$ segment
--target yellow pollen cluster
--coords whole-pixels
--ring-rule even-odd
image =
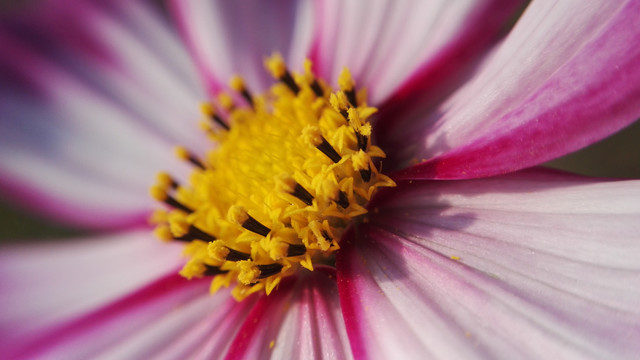
[[[201,106],[206,120],[201,126],[216,144],[203,156],[194,155],[184,148],[177,148],[176,155],[194,165],[188,184],[180,184],[167,173],[159,173],[150,195],[169,206],[166,210],[159,210],[151,217],[156,226],[155,234],[165,241],[185,241],[185,254],[189,259],[180,272],[186,278],[213,276],[211,292],[234,284],[233,295],[238,301],[255,292],[263,290],[268,294],[286,277],[304,268],[312,272],[314,264],[331,264],[333,254],[339,247],[339,240],[348,226],[368,211],[364,208],[377,188],[395,186],[393,181],[379,172],[373,159],[386,156],[382,150],[371,144],[371,126],[367,120],[377,110],[366,105],[364,90],[357,92],[349,71],[345,69],[339,78],[340,90],[334,91],[311,72],[311,62],[306,60],[304,73],[290,73],[279,55],[275,54],[265,61],[266,67],[278,81],[267,93],[256,96],[251,94],[240,77],[233,77],[230,86],[237,95],[223,93],[213,102]]]

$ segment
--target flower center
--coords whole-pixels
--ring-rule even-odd
[[[367,212],[365,206],[378,187],[396,186],[393,181],[378,171],[372,159],[385,157],[384,151],[371,144],[371,126],[367,119],[377,110],[366,105],[364,89],[357,93],[349,71],[345,68],[339,79],[340,90],[334,91],[311,72],[311,61],[305,61],[305,71],[300,74],[288,72],[280,55],[275,54],[264,62],[278,82],[267,92],[258,96],[251,95],[240,76],[231,80],[231,88],[237,92],[236,101],[224,92],[214,103],[203,104],[202,109],[208,121],[202,125],[216,145],[202,157],[178,147],[177,155],[195,166],[188,183],[182,185],[168,174],[160,173],[150,191],[153,197],[169,206],[170,210],[158,210],[151,219],[157,224],[155,232],[160,239],[186,241],[185,254],[190,258],[179,274],[187,278],[213,276],[211,291],[234,284],[233,295],[238,301],[252,293],[263,290],[268,294],[286,277],[304,269],[313,271],[314,265],[331,263],[341,237],[348,226]]]

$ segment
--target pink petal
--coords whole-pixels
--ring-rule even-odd
[[[640,353],[640,310],[639,222],[640,210],[640,181],[600,181],[545,171],[526,171],[508,176],[469,181],[423,181],[401,182],[397,191],[379,199],[377,208],[367,224],[358,229],[360,237],[351,244],[345,244],[338,256],[338,283],[348,331],[354,349],[376,358],[423,356],[438,358],[637,358]]]
[[[163,244],[151,237],[148,228],[123,233],[78,239],[56,244],[34,243],[28,245],[0,248],[0,306],[3,310],[0,315],[1,349],[12,348],[23,345],[35,336],[55,326],[96,308],[102,307],[135,290],[168,274],[175,274],[184,261],[180,255],[181,247],[173,244]]]
[[[418,159],[429,159],[426,163],[401,173],[397,178],[468,178],[494,175],[532,166],[581,148],[607,136],[636,120],[640,113],[640,48],[628,44],[635,43],[640,35],[640,24],[636,21],[640,10],[640,3],[633,1],[622,2],[594,1],[587,6],[578,0],[554,3],[533,2],[503,44],[483,66],[472,80],[428,119],[413,120],[413,125],[404,122],[388,139],[387,146],[414,141],[416,148],[397,155],[395,160],[407,161],[411,153]],[[408,140],[407,134],[417,134]]]
[[[397,116],[397,105],[413,94],[430,91],[432,96],[441,96],[460,80],[459,78],[499,36],[502,29],[522,4],[518,1],[432,1],[407,4],[388,1],[361,1],[344,2],[334,1],[316,2],[317,32],[312,56],[316,62],[316,70],[328,81],[335,83],[344,66],[349,67],[358,85],[367,87],[370,102],[379,105],[395,93],[393,101],[385,104],[394,108],[393,113]],[[386,117],[390,122],[395,119]]]
[[[273,82],[263,67],[263,59],[275,51],[281,52],[289,65],[296,67],[302,63],[310,45],[312,21],[309,2],[291,0],[274,2],[226,1],[196,2],[172,1],[171,8],[187,43],[208,85],[210,92],[214,93],[223,88],[234,74],[242,75],[252,91],[260,91]]]
[[[335,275],[332,270],[316,269],[313,274],[305,274],[296,280],[284,282],[271,295],[262,298],[244,323],[226,356],[227,359],[255,359],[260,358],[287,359],[313,359],[317,358],[338,359],[352,358],[339,305],[338,294],[335,283]]]
[[[202,99],[193,80],[187,80],[195,77],[185,54],[156,12],[137,3],[118,2],[123,6],[106,9],[87,4],[75,8],[76,16],[54,12],[40,21],[48,26],[39,28],[40,22],[9,24],[0,33],[2,48],[10,49],[12,56],[0,60],[0,74],[5,70],[29,82],[5,82],[0,90],[0,110],[3,116],[0,122],[0,167],[4,175],[0,185],[24,205],[51,213],[58,218],[88,225],[110,226],[139,221],[153,205],[147,194],[147,189],[157,171],[166,170],[182,175],[190,169],[174,159],[171,148],[180,142],[201,151],[209,146],[195,125],[199,118],[197,102]],[[70,33],[83,34],[73,38]]]

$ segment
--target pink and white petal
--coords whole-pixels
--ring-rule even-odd
[[[228,291],[222,291],[214,296],[208,294],[210,279],[186,280],[175,272],[105,307],[81,317],[50,332],[40,338],[32,339],[33,342],[16,354],[28,358],[75,358],[79,359],[93,357],[114,359],[149,358],[181,359],[194,353],[202,343],[215,339],[222,344],[228,344],[251,306],[252,300],[240,305],[230,296]],[[212,321],[204,332],[193,333],[205,320]],[[175,353],[173,346],[180,342],[184,342],[182,352]],[[217,325],[215,330],[211,332],[212,325]]]
[[[62,343],[55,339],[57,345],[52,349],[44,349],[47,356],[54,354],[70,355],[80,358],[97,356],[109,359],[124,359],[147,358],[176,359],[192,358],[203,359],[215,358],[225,351],[254,304],[256,297],[252,297],[241,303],[234,300],[226,289],[212,296],[208,292],[210,278],[190,281],[174,274],[157,284],[153,284],[137,293],[70,325],[71,330],[67,330]]]
[[[214,311],[209,311],[207,316],[201,316],[201,321],[197,322],[187,331],[179,335],[179,338],[161,351],[161,357],[171,359],[173,358],[178,359],[190,358],[197,359],[207,359],[220,357],[227,352],[238,331],[255,305],[258,296],[251,297],[239,302],[227,295],[227,298],[222,306],[216,307]]]
[[[127,224],[140,221],[154,205],[148,194],[148,186],[153,182],[154,174],[161,170],[167,170],[182,176],[188,173],[189,167],[176,159],[169,144],[152,135],[129,114],[100,96],[86,91],[86,88],[60,77],[55,80],[57,86],[64,87],[64,91],[57,93],[54,99],[34,99],[1,91],[0,109],[5,117],[0,120],[0,168],[4,174],[0,182],[8,196],[16,198],[22,205],[44,211],[56,218],[93,226],[106,226]]]
[[[316,64],[316,71],[326,80],[335,83],[344,66],[348,66],[358,85],[367,87],[369,99],[372,103],[380,105],[393,95],[393,101],[385,104],[392,106],[404,100],[413,93],[431,91],[433,96],[441,96],[460,80],[459,76],[471,65],[498,39],[510,20],[524,3],[519,1],[436,1],[420,2],[364,1],[334,1],[316,2],[317,25],[312,56]]]
[[[160,47],[141,52],[146,46],[131,45],[139,52],[127,59],[116,59],[117,66],[88,50],[94,48],[79,41],[63,43],[36,28],[30,30],[39,40],[34,42],[22,38],[17,25],[0,34],[0,42],[5,49],[10,49],[12,56],[1,60],[0,74],[9,74],[13,82],[5,82],[0,90],[0,110],[4,116],[0,120],[0,168],[3,172],[2,187],[23,204],[49,213],[58,218],[93,226],[108,226],[135,223],[145,216],[153,203],[146,194],[155,173],[166,169],[181,177],[190,170],[174,158],[171,149],[180,139],[200,152],[206,148],[206,141],[196,129],[198,96],[172,91],[173,87],[166,87],[166,98],[156,97],[150,92],[136,85],[149,80],[130,75],[138,73],[143,64],[134,64],[133,59],[149,60],[151,69],[155,53],[176,52],[175,46]],[[152,32],[143,36],[113,23],[107,28],[98,25],[117,21],[94,9],[83,13],[96,28],[90,30],[110,40],[113,48],[129,39],[152,44],[152,39],[159,38],[158,43],[178,45]],[[166,65],[148,73],[150,77],[164,79],[158,73],[173,74]],[[153,17],[140,15],[141,24],[154,23]],[[131,5],[126,13],[145,14]],[[91,43],[104,50],[105,41]],[[148,82],[147,88],[159,87],[153,82]],[[159,23],[148,27],[159,30]],[[180,88],[180,82],[168,81]],[[46,42],[48,49],[41,49]],[[110,53],[117,54],[115,47]],[[81,42],[86,48],[83,53]]]
[[[340,309],[334,270],[319,268],[311,274],[303,274],[294,280],[288,279],[267,297],[262,297],[241,328],[226,355],[226,359],[282,359],[286,358],[303,359],[346,359],[353,358]]]
[[[7,34],[24,47],[29,47],[32,52],[21,57],[7,57],[5,61],[35,82],[47,93],[58,91],[47,73],[53,71],[62,73],[112,101],[122,108],[136,114],[142,122],[154,132],[173,143],[180,142],[204,146],[204,138],[195,125],[199,117],[199,102],[205,99],[204,87],[199,81],[196,69],[184,47],[166,19],[160,14],[160,10],[145,2],[120,0],[113,2],[75,2],[71,8],[67,2],[47,1],[31,15],[13,22],[7,21]]]
[[[132,292],[169,274],[176,273],[184,261],[180,255],[182,247],[171,244],[162,244],[150,236],[147,228],[128,232],[70,240],[56,244],[37,243],[21,246],[5,246],[0,249],[0,306],[3,310],[0,316],[0,329],[3,334],[0,343],[2,349],[14,349],[39,336],[58,325],[96,308],[102,307]]]
[[[636,42],[640,34],[640,24],[636,21],[640,10],[638,1],[611,2],[607,1],[565,1],[561,2],[533,2],[504,42],[479,70],[474,78],[429,118],[404,122],[387,140],[388,147],[414,141],[415,147],[395,156],[397,161],[408,163],[410,158],[427,159],[426,163],[400,173],[398,178],[469,178],[495,175],[535,165],[576,150],[599,140],[630,124],[640,116],[640,48],[627,45]],[[408,139],[406,134],[418,134]]]
[[[101,75],[99,82],[125,107],[136,113],[147,124],[172,143],[188,144],[196,150],[203,151],[210,145],[197,126],[197,121],[202,118],[198,105],[207,98],[203,82],[198,77],[197,71],[186,50],[179,41],[177,34],[171,31],[170,24],[155,12],[159,11],[135,1],[122,1],[120,6],[110,13],[95,11],[95,16],[90,17],[91,33],[96,35],[96,40],[111,53],[115,64],[111,65],[96,61],[91,63],[98,67],[93,72]]]
[[[354,349],[366,351],[371,358],[399,356],[406,351],[408,357],[427,354],[435,358],[637,358],[640,353],[640,310],[640,264],[640,222],[640,181],[601,181],[547,171],[530,170],[506,176],[477,180],[400,182],[399,188],[378,200],[377,209],[368,223],[359,229],[360,237],[344,247],[338,255],[338,283],[346,324]]]
[[[265,57],[276,51],[280,52],[291,67],[300,67],[310,48],[313,22],[311,7],[311,2],[291,0],[274,2],[230,1],[219,1],[200,2],[171,1],[170,8],[202,74],[207,83],[209,91],[213,94],[226,87],[227,83],[234,74],[242,75],[252,91],[262,91],[273,81],[264,68],[263,61]]]

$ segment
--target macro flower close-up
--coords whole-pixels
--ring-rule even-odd
[[[0,12],[0,196],[15,205],[79,232],[65,239],[8,241],[0,246],[0,354],[6,359],[351,359],[636,359],[640,357],[640,180],[589,177],[540,166],[607,138],[640,119],[640,1],[573,0],[353,1],[249,1],[39,0]]]

